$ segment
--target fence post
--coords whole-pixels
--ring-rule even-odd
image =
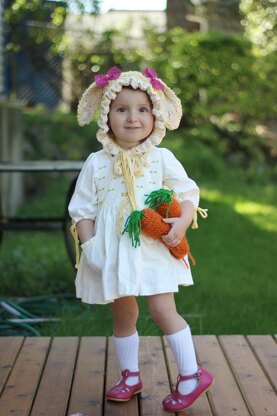
[[[4,0],[0,0],[0,97],[4,96],[4,32],[3,28],[4,24],[3,20],[4,6]]]
[[[1,100],[0,104],[0,160],[3,162],[15,162],[23,159],[22,132],[22,104],[17,102],[12,103],[7,101]],[[1,206],[2,216],[10,216],[14,215],[23,198],[23,192],[22,173],[3,173],[1,176]]]

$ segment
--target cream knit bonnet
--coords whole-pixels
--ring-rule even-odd
[[[99,113],[97,139],[103,146],[106,151],[113,156],[117,156],[122,150],[112,138],[110,134],[110,129],[108,125],[108,116],[111,102],[123,88],[129,86],[135,89],[139,89],[146,92],[150,98],[153,106],[152,112],[155,118],[154,129],[145,141],[138,145],[128,151],[133,155],[146,153],[154,146],[159,145],[166,133],[166,129],[173,130],[179,126],[182,114],[182,108],[180,100],[172,90],[161,80],[157,78],[157,74],[153,69],[147,68],[142,73],[135,71],[121,72],[117,67],[113,67],[105,74],[99,74],[94,77],[94,81],[83,94],[78,106],[77,117],[79,124],[82,126],[90,123],[99,109]]]

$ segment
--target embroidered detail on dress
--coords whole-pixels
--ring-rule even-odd
[[[129,202],[128,194],[126,191],[126,195],[123,198],[119,211],[117,222],[117,231],[118,235],[120,235],[122,231],[122,225],[123,219],[125,212],[127,206]]]

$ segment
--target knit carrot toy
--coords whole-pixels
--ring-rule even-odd
[[[160,189],[160,190],[152,192],[148,197],[145,202],[149,207],[139,211],[133,211],[127,219],[123,233],[127,231],[132,241],[132,245],[136,247],[140,245],[140,233],[142,232],[146,235],[156,240],[158,240],[167,247],[175,258],[180,259],[188,254],[194,265],[195,261],[191,254],[189,245],[185,236],[182,239],[179,245],[175,247],[171,247],[162,240],[162,236],[168,234],[171,228],[171,226],[163,221],[163,218],[174,217],[179,217],[181,214],[181,208],[179,203],[173,196],[173,192],[165,189]]]

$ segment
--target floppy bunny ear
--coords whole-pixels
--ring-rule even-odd
[[[83,94],[78,105],[77,114],[77,119],[80,126],[83,126],[91,122],[99,106],[100,100],[103,93],[103,89],[99,88],[94,81],[87,89]]]
[[[165,127],[170,130],[173,130],[178,128],[182,115],[182,108],[181,101],[171,89],[165,85],[165,87],[163,91],[164,97],[163,96],[164,106],[164,111]]]

